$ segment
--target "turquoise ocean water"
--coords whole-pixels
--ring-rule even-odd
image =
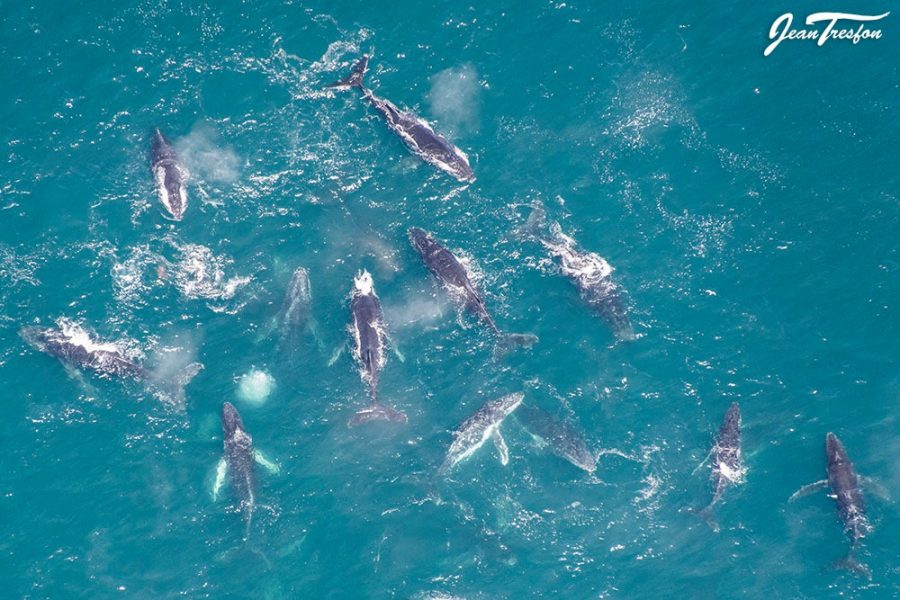
[[[825,493],[787,503],[796,488],[825,476],[825,432],[838,433],[858,468],[900,498],[899,269],[900,13],[882,20],[883,39],[858,44],[786,42],[764,59],[768,28],[779,14],[841,9],[876,15],[896,6],[866,0],[851,5],[653,2],[394,3],[294,2],[5,2],[0,23],[0,379],[4,384],[0,424],[0,596],[12,598],[891,598],[900,596],[900,515],[894,502],[867,495],[872,530],[859,554],[873,579],[828,567],[850,547]],[[192,359],[206,367],[187,387],[184,409],[169,406],[140,383],[80,375],[22,342],[19,327],[61,317],[82,322],[104,340],[129,340],[164,377]],[[601,459],[593,477],[539,448],[513,416],[503,424],[511,461],[502,467],[490,443],[446,478],[435,477],[456,426],[485,402],[519,390],[527,402],[576,423]],[[609,259],[627,296],[638,340],[619,344],[537,245],[514,234],[537,200],[581,246]],[[326,365],[347,334],[351,280],[360,267],[371,271],[402,361],[390,355],[380,384],[382,398],[409,413],[409,423],[345,427],[367,396],[348,354]],[[478,180],[464,187],[412,156],[356,94],[322,90],[368,51],[375,51],[367,81],[378,94],[425,117],[469,154]],[[450,304],[409,245],[406,228],[424,227],[469,260],[499,326],[540,336],[533,349],[492,360],[493,337]],[[209,490],[223,448],[218,413],[226,400],[236,403],[257,446],[282,466],[280,475],[259,472],[259,510],[247,541],[229,489],[214,503]],[[747,482],[728,490],[716,513],[722,527],[717,535],[685,508],[703,506],[712,494],[702,461],[730,402],[742,404]],[[188,213],[177,225],[162,218],[149,165],[150,132],[158,125],[172,138],[191,173]],[[309,269],[317,333],[281,342],[270,328],[296,266]],[[238,395],[238,379],[253,368],[271,374],[275,386],[261,405]]]

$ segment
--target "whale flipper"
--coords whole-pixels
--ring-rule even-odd
[[[280,466],[275,462],[270,460],[266,457],[260,451],[255,449],[254,452],[254,459],[256,463],[267,469],[270,473],[275,474],[280,473]]]
[[[508,465],[509,459],[509,450],[504,438],[498,428],[493,432],[492,437],[493,441],[499,453],[500,461],[503,466]]]
[[[405,363],[405,357],[403,353],[399,349],[399,348],[392,338],[388,338],[393,353],[401,363]]]
[[[346,348],[346,344],[340,344],[334,351],[332,355],[327,364],[330,367],[334,365],[341,356]]]
[[[709,460],[712,456],[715,450],[715,447],[712,447],[707,454],[702,462],[692,471],[691,475],[695,475]]]
[[[227,463],[224,457],[217,462],[216,475],[211,492],[213,500],[216,501],[220,490],[224,484],[227,473]]]
[[[308,322],[307,327],[308,331],[312,336],[320,352],[324,353],[326,351],[324,342],[321,338],[320,333],[318,322],[313,318],[311,317]]]
[[[891,500],[889,491],[880,483],[870,477],[864,476],[858,476],[860,482],[866,491],[872,493],[877,496],[882,500],[887,501]]]
[[[791,502],[795,500],[809,495],[818,491],[826,489],[828,486],[828,480],[820,480],[804,486],[799,489],[793,494],[791,496],[788,501]]]

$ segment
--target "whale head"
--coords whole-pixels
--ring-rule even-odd
[[[424,256],[428,250],[434,243],[429,234],[421,228],[415,227],[409,228],[408,235],[413,246],[418,252]]]
[[[243,431],[244,428],[242,419],[236,408],[229,402],[224,402],[221,415],[223,433],[226,439],[230,438],[238,431]]]
[[[843,444],[834,433],[828,432],[826,438],[826,455],[829,468],[842,464],[849,463],[849,459]]]
[[[730,406],[724,417],[722,427],[722,431],[737,431],[740,429],[741,417],[739,405],[737,402],[733,402]]]

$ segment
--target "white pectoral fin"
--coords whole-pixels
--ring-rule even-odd
[[[509,463],[509,457],[508,446],[498,428],[492,435],[493,441],[500,455],[500,463],[505,466]]]
[[[280,466],[276,463],[268,459],[258,450],[254,450],[254,458],[257,463],[266,469],[270,472],[277,475],[280,471]]]
[[[327,364],[330,367],[334,365],[343,353],[345,348],[346,344],[342,344],[336,348],[330,359]]]
[[[405,362],[405,357],[399,349],[397,345],[393,339],[389,337],[389,343],[392,351],[401,363]]]
[[[217,464],[215,480],[211,491],[213,500],[216,501],[218,497],[219,492],[225,481],[225,477],[227,472],[227,463],[223,457]]]
[[[820,480],[804,486],[797,490],[789,499],[789,503],[797,499],[827,488],[828,484],[828,480]]]
[[[712,447],[709,451],[703,461],[692,471],[692,475],[693,475],[707,463],[712,455],[716,447]]]
[[[891,501],[890,495],[887,489],[877,481],[869,477],[859,476],[859,479],[866,492],[870,492],[884,501]]]

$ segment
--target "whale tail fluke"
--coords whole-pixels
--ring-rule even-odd
[[[354,65],[349,75],[332,83],[326,85],[325,87],[343,90],[354,88],[363,89],[363,79],[366,72],[370,56],[365,53],[362,58]]]
[[[705,522],[713,532],[718,533],[720,532],[720,526],[713,513],[713,504],[711,504],[701,509],[688,508],[687,510],[697,516]]]
[[[849,556],[834,563],[834,567],[840,569],[845,569],[857,574],[865,577],[870,580],[872,579],[872,575],[870,569],[864,564]]]
[[[357,412],[348,420],[348,427],[354,427],[361,424],[377,420],[382,420],[399,423],[408,423],[408,418],[406,414],[389,406],[383,404],[375,403]]]
[[[872,580],[872,575],[870,569],[864,564],[853,557],[853,550],[846,556],[846,557],[835,562],[832,566],[837,569],[844,569]]]
[[[531,204],[531,212],[525,222],[514,229],[514,235],[520,239],[533,240],[540,240],[545,236],[548,225],[546,211],[543,205],[540,201],[536,201]]]

